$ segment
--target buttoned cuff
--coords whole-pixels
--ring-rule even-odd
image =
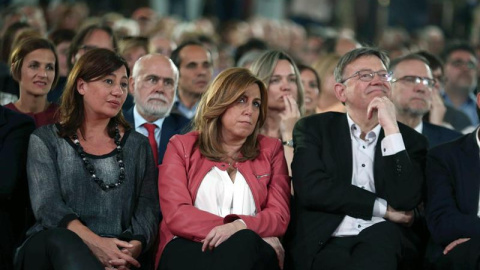
[[[403,139],[401,133],[397,133],[386,136],[382,141],[381,144],[382,155],[384,156],[388,156],[393,155],[401,151],[405,150],[405,147]]]
[[[382,219],[385,215],[387,210],[387,204],[386,200],[380,198],[376,198],[375,202],[374,203],[373,216],[378,217],[382,217]]]

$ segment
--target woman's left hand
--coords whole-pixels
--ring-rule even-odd
[[[280,129],[281,135],[283,140],[290,140],[292,137],[293,129],[297,121],[300,119],[301,115],[296,101],[292,95],[287,95],[283,98],[285,106],[285,110],[280,114],[281,120],[280,125]]]
[[[236,220],[236,221],[218,226],[213,228],[207,235],[203,242],[202,248],[202,252],[205,252],[207,249],[212,250],[219,245],[228,239],[232,235],[238,231],[242,229],[246,229],[246,225],[242,221]]]

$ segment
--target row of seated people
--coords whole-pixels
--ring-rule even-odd
[[[300,119],[293,131],[293,141],[273,139],[286,129],[276,124],[277,134],[270,135],[269,116],[277,105],[276,119],[290,117],[292,130],[302,106],[302,91],[296,66],[288,56],[279,52],[266,53],[248,70],[239,68],[223,71],[211,84],[201,98],[190,133],[173,137],[165,150],[159,151],[158,141],[145,116],[159,108],[165,109],[156,118],[166,122],[176,112],[171,112],[179,73],[173,62],[161,55],[149,55],[136,62],[131,75],[125,60],[109,50],[95,48],[82,56],[72,69],[65,87],[55,124],[41,127],[30,137],[27,168],[31,202],[37,223],[27,232],[28,238],[17,251],[16,264],[21,269],[57,269],[152,268],[156,251],[155,269],[276,269],[281,268],[304,269],[397,269],[398,265],[419,266],[421,253],[415,221],[421,221],[427,141],[422,135],[397,121],[394,93],[411,85],[414,93],[428,93],[435,84],[430,70],[423,57],[411,56],[391,66],[395,80],[388,71],[389,59],[376,49],[362,48],[351,51],[341,58],[335,70],[335,95],[345,106],[347,113],[326,113]],[[48,47],[42,47],[38,56],[25,53],[19,64],[18,79],[27,77],[25,70],[32,69],[29,91],[47,92],[55,80],[55,53]],[[129,90],[139,96],[129,121],[124,118],[121,109]],[[290,178],[288,168],[292,158],[294,196],[290,221]],[[438,222],[427,202],[427,219],[433,232]],[[290,223],[290,229],[285,237],[286,253],[280,241]],[[163,123],[156,125],[162,127],[161,141],[179,131],[164,136]],[[145,137],[132,130],[143,127]],[[160,216],[159,201],[162,215],[158,239],[157,233]],[[276,92],[269,87],[277,82],[280,86]],[[433,198],[439,195],[428,186]],[[450,232],[450,237],[466,235]],[[407,70],[400,67],[410,61]],[[158,178],[155,164],[160,164]],[[28,55],[37,60],[28,62]],[[414,218],[414,209],[421,214]]]

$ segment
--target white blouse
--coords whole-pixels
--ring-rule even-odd
[[[256,209],[255,204],[251,190],[244,177],[239,171],[236,172],[235,181],[232,181],[227,171],[223,171],[216,167],[212,167],[214,168],[208,172],[199,187],[194,205],[198,209],[223,217],[232,214],[255,216],[256,214]]]

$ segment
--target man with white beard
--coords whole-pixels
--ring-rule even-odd
[[[180,114],[172,111],[173,101],[175,96],[178,83],[179,73],[177,68],[169,58],[160,54],[149,54],[138,59],[133,68],[129,83],[129,92],[133,95],[135,102],[135,106],[128,110],[125,114],[126,120],[134,127],[136,131],[148,137],[157,164],[161,164],[169,140],[173,135],[186,132],[189,124],[189,120]]]

